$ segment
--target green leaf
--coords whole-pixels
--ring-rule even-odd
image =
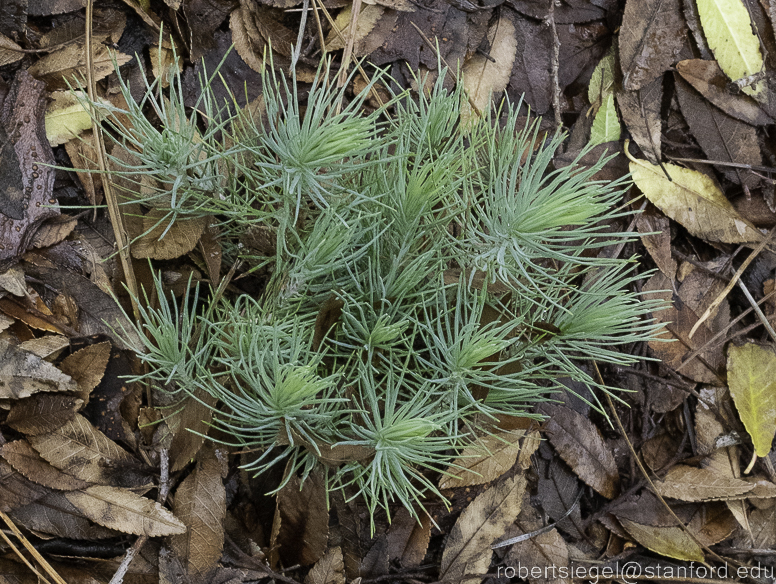
[[[764,66],[758,38],[753,34],[749,14],[742,0],[697,0],[698,11],[702,27],[708,43],[720,67],[729,78],[736,80],[760,72]],[[764,88],[763,81],[742,90],[755,98],[761,94]]]
[[[597,104],[608,95],[613,93],[614,88],[616,60],[615,58],[614,47],[612,47],[596,66],[591,77],[588,90],[588,100],[593,105]]]
[[[769,453],[776,430],[776,354],[772,347],[765,347],[754,344],[748,344],[741,347],[731,346],[728,351],[728,379],[729,389],[744,426],[751,437],[757,455],[762,458]]]
[[[590,145],[596,145],[608,142],[619,140],[621,135],[621,128],[614,101],[614,94],[609,93],[605,98],[595,117],[592,128],[591,133]]]

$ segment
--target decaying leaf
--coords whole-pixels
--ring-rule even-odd
[[[29,68],[29,73],[35,77],[45,82],[50,90],[59,89],[67,89],[68,82],[75,86],[85,78],[86,56],[84,43],[76,42],[68,45],[43,57]],[[108,36],[97,36],[92,39],[92,51],[93,75],[95,81],[102,79],[114,71],[113,60],[120,66],[130,61],[132,57],[110,49],[103,43]]]
[[[504,90],[509,82],[517,50],[517,42],[515,26],[505,10],[502,15],[491,27],[488,33],[490,48],[487,55],[476,54],[463,66],[463,84],[469,98],[480,112],[484,112],[489,109],[492,96]],[[468,115],[465,104],[461,114],[465,121]]]
[[[279,524],[279,529],[273,544],[280,546],[279,551],[281,558],[289,565],[297,564],[304,565],[314,564],[322,557],[327,548],[329,515],[326,503],[326,492],[322,477],[314,471],[300,487],[300,480],[294,476],[278,494],[275,524]]]
[[[317,561],[308,574],[305,579],[305,584],[345,584],[345,575],[342,551],[338,545],[334,547],[328,547],[321,559]]]
[[[638,90],[663,74],[674,62],[685,37],[685,24],[681,9],[680,0],[627,0],[619,36],[619,54],[623,77],[623,86],[626,91]]]
[[[46,392],[59,391],[77,391],[77,384],[73,379],[52,365],[31,352],[18,348],[5,339],[0,339],[0,398],[11,399],[25,398],[42,391]]]
[[[588,87],[588,100],[594,108],[598,108],[606,97],[614,92],[615,86],[615,81],[616,55],[613,46],[596,66],[591,77]]]
[[[362,4],[358,17],[354,43],[354,55],[361,56],[372,51],[366,49],[365,42],[377,23],[383,16],[386,10],[383,6],[372,4]],[[350,6],[346,6],[338,15],[334,25],[336,30],[332,29],[326,39],[326,51],[340,50],[345,47],[345,41],[348,37],[352,11]]]
[[[30,480],[45,487],[65,491],[86,488],[90,483],[76,478],[54,467],[39,455],[29,442],[23,439],[19,439],[5,444],[0,451],[0,455],[16,470]]]
[[[530,566],[534,572],[530,573],[527,579],[533,584],[570,584],[571,578],[559,575],[565,570],[568,575],[569,561],[569,552],[568,547],[557,529],[553,528],[512,545],[504,559],[505,566]],[[504,539],[509,539],[527,534],[545,528],[545,523],[541,515],[530,503],[530,495],[526,492],[520,513],[514,523],[504,534]],[[542,577],[534,577],[535,573],[540,573]]]
[[[181,534],[186,531],[186,526],[169,511],[156,502],[138,495],[129,490],[105,486],[93,486],[84,490],[67,492],[65,496],[85,517],[98,524],[125,533],[157,537]]]
[[[526,484],[525,478],[519,474],[498,483],[479,495],[461,514],[451,531],[442,558],[439,579],[450,582],[463,582],[472,584],[480,581],[480,577],[464,578],[466,574],[486,574],[491,560],[490,545],[503,535],[508,525],[512,523],[520,511]]]
[[[724,476],[707,469],[693,467],[685,465],[677,465],[672,467],[663,479],[654,483],[662,496],[673,498],[684,501],[703,501],[722,500],[744,494],[753,489],[754,485],[743,480]]]
[[[168,415],[165,419],[173,436],[170,448],[171,470],[175,472],[184,468],[193,460],[204,442],[204,437],[208,430],[208,425],[212,417],[212,410],[206,404],[215,405],[216,401],[202,391],[197,391],[192,395],[188,396],[175,406],[172,414]]]
[[[4,460],[0,459],[0,491],[3,495],[0,499],[0,511],[4,512],[8,512],[14,509],[28,504],[44,496],[48,492],[45,488],[32,482],[23,476]]]
[[[98,204],[101,200],[101,196],[98,196],[98,189],[102,189],[102,180],[100,175],[95,172],[98,168],[97,160],[98,156],[93,144],[93,133],[90,131],[85,131],[79,140],[71,140],[65,144],[65,149],[75,170],[79,180],[85,191],[88,199],[93,204]]]
[[[675,74],[675,85],[677,97],[684,116],[696,140],[703,150],[709,160],[739,164],[762,165],[762,158],[755,128],[728,115],[702,98],[692,87],[679,76]],[[720,169],[728,179],[739,184],[745,185],[749,188],[756,188],[761,180],[756,174],[737,168],[720,167]]]
[[[89,520],[68,500],[63,492],[50,492],[45,496],[32,503],[16,509],[10,514],[14,521],[28,529],[63,538],[79,540],[96,540],[114,537],[118,535],[116,531],[95,524]]]
[[[602,495],[610,499],[615,497],[619,490],[619,475],[613,455],[605,443],[598,428],[587,418],[565,406],[550,404],[542,404],[541,411],[549,417],[544,428],[544,432],[561,457],[583,481]]]
[[[705,240],[729,243],[755,242],[762,239],[762,234],[752,225],[738,214],[732,205],[710,178],[700,172],[666,163],[661,166],[653,165],[643,160],[631,159],[630,168],[635,183],[651,202],[668,216],[682,225],[692,234]],[[670,181],[665,173],[672,177]]]
[[[496,479],[510,469],[515,463],[522,448],[531,447],[534,451],[538,444],[534,436],[526,437],[524,431],[511,433],[505,432],[481,437],[476,444],[464,449],[459,457],[441,478],[439,485],[440,489],[445,489],[486,483]]]
[[[679,61],[676,65],[677,72],[710,102],[732,117],[755,126],[773,124],[774,120],[765,112],[753,98],[744,94],[731,94],[726,87],[729,81],[716,61],[697,59]]]
[[[221,477],[221,466],[212,447],[201,450],[197,466],[176,490],[173,509],[175,516],[187,526],[186,533],[171,537],[171,547],[186,567],[189,578],[194,582],[202,582],[220,559],[224,541],[224,526],[223,521],[226,514],[225,489]]]
[[[674,302],[671,281],[661,274],[654,274],[643,287],[648,298],[661,298],[671,307],[653,314],[657,322],[666,323],[666,329],[660,338],[649,342],[650,349],[669,366],[696,381],[710,383],[717,381],[724,363],[724,357],[721,344],[708,346],[707,342],[729,322],[729,306],[726,300],[718,307],[713,319],[707,319],[698,329],[691,339],[689,335],[702,313],[707,309],[725,285],[707,274],[692,272],[678,288],[679,302]],[[690,361],[685,362],[686,357],[700,348],[704,349]],[[680,341],[667,343],[660,339],[675,339]]]
[[[76,414],[73,419],[67,422],[57,429],[47,433],[29,437],[30,444],[52,465],[82,480],[96,483],[113,484],[122,469],[111,469],[109,465],[133,463],[133,457],[89,423],[82,415]]]
[[[749,343],[740,347],[730,346],[728,350],[728,381],[730,392],[741,419],[752,440],[757,455],[764,458],[770,451],[776,429],[776,355],[771,347]]]
[[[653,208],[652,212],[646,211],[636,217],[636,224],[638,231],[642,234],[641,240],[650,255],[659,269],[669,280],[673,281],[677,271],[677,262],[673,258],[671,250],[671,234],[669,220],[665,215],[655,212]]]
[[[617,92],[616,97],[622,119],[637,144],[650,162],[656,164],[660,161],[662,148],[661,143],[661,137],[662,121],[660,108],[663,94],[662,90],[663,78],[659,77],[637,90],[629,91],[623,90]]]
[[[753,32],[749,13],[742,0],[697,0],[698,12],[705,37],[720,67],[731,80],[737,80],[760,72],[764,66],[758,38]],[[757,84],[743,88],[744,92],[754,97],[758,97],[764,89],[764,82],[758,82]]]
[[[43,114],[45,106],[44,85],[23,69],[17,73],[10,90],[4,99],[0,119],[0,138],[4,145],[0,154],[0,213],[6,216],[0,222],[0,262],[19,256],[31,246],[35,231],[40,223],[47,218],[59,214],[58,201],[52,197],[54,181],[54,157],[51,148],[46,141]]]
[[[29,435],[36,435],[49,432],[61,426],[74,418],[76,412],[82,405],[84,401],[67,395],[48,393],[39,393],[27,398],[15,401],[12,405],[5,423],[16,430]]]
[[[4,34],[0,33],[0,66],[2,66],[10,64],[20,60],[24,57],[24,53],[21,47]]]

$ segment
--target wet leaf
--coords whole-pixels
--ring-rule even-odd
[[[610,499],[615,497],[619,490],[619,473],[613,456],[597,427],[587,418],[565,406],[549,404],[542,404],[540,411],[549,417],[544,426],[544,432],[561,457],[583,481],[605,497]]]
[[[186,534],[172,536],[171,541],[172,548],[187,568],[187,573],[193,582],[202,582],[219,561],[224,543],[224,527],[223,523],[226,512],[225,490],[221,477],[221,466],[212,447],[201,450],[200,458],[195,469],[180,485],[175,493],[173,511],[176,517],[187,526]]]
[[[763,237],[758,230],[736,212],[732,205],[710,178],[700,172],[666,163],[662,168],[645,161],[632,159],[629,166],[635,183],[651,202],[668,216],[682,225],[692,234],[705,240],[729,243],[757,242]],[[670,176],[671,180],[666,176],[665,171]]]
[[[323,556],[314,565],[304,580],[304,584],[345,584],[344,562],[341,548],[338,546],[327,548]]]
[[[465,574],[486,574],[491,561],[490,545],[503,535],[506,529],[515,519],[520,511],[526,484],[524,476],[518,475],[499,482],[482,493],[463,511],[450,532],[442,557],[439,579],[451,582],[479,583],[479,578],[464,578]]]
[[[623,88],[627,91],[638,90],[663,74],[675,62],[686,34],[685,23],[681,10],[680,0],[629,0],[626,4],[619,39],[619,54],[623,77]]]
[[[758,38],[753,32],[749,12],[741,0],[697,0],[698,12],[705,37],[722,71],[733,81],[760,72],[763,66],[763,61]],[[761,81],[754,85],[744,88],[743,92],[755,97],[761,94],[765,84]]]
[[[28,397],[38,392],[67,391],[75,391],[78,387],[74,380],[51,364],[41,359],[32,353],[14,346],[7,340],[0,339],[0,398],[13,399]]]
[[[156,502],[138,495],[128,490],[105,486],[93,486],[81,491],[66,492],[65,496],[85,517],[98,524],[125,533],[155,537],[174,535],[185,533],[187,527],[169,511]]]
[[[26,70],[19,70],[4,101],[0,118],[2,129],[0,137],[4,145],[0,154],[0,212],[5,215],[0,222],[0,270],[3,261],[20,255],[30,248],[37,227],[47,218],[59,214],[58,202],[52,196],[54,181],[54,157],[50,146],[46,142],[44,126],[44,84],[36,80]]]
[[[776,434],[776,354],[771,347],[749,343],[740,347],[730,346],[728,350],[728,381],[730,392],[741,419],[752,440],[757,456],[764,457],[770,452],[773,439]]]
[[[685,465],[677,465],[672,467],[661,481],[656,481],[655,485],[662,496],[678,499],[684,501],[703,501],[722,500],[744,494],[752,490],[755,486],[740,479],[724,476],[707,469],[693,467]]]

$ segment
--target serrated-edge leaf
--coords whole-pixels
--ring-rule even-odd
[[[81,491],[66,492],[65,496],[85,516],[97,524],[125,533],[155,537],[183,534],[187,527],[168,510],[162,507],[159,503],[138,495],[129,490],[105,486],[94,486]]]
[[[754,444],[756,454],[760,457],[764,457],[770,452],[773,439],[776,434],[776,355],[773,351],[755,344],[750,343],[740,347],[731,346],[728,351],[728,383],[730,392],[741,419]]]

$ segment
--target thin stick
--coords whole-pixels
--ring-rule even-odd
[[[0,511],[0,517],[11,531],[49,576],[58,584],[68,584],[32,545],[26,537],[22,534],[18,528],[6,513]],[[6,541],[12,547],[14,551],[37,576],[42,577],[38,572],[20,552],[7,537],[4,532],[0,532]],[[44,581],[48,582],[44,577]]]
[[[552,98],[553,102],[554,118],[557,129],[561,129],[563,124],[561,115],[560,102],[561,91],[559,84],[559,52],[561,44],[559,39],[554,16],[555,4],[555,0],[549,0],[549,7],[546,22],[550,27],[552,35],[552,39],[553,43],[551,57],[551,67],[553,94]]]
[[[122,215],[117,199],[112,190],[102,129],[97,120],[96,112],[91,112],[93,134],[96,141],[96,147],[100,172],[103,177],[104,193],[127,286],[129,293],[135,321],[140,323],[140,314],[137,302],[139,295],[130,253],[128,236],[123,224]],[[85,42],[87,86],[90,104],[96,102],[96,91],[93,73],[92,36],[93,0],[87,0],[86,9]]]
[[[747,258],[733,276],[727,285],[719,295],[709,306],[701,317],[696,323],[691,330],[688,337],[691,339],[701,324],[707,320],[710,316],[719,306],[736,284],[749,265],[762,251],[771,240],[776,232],[775,226],[762,241],[758,245]]]

